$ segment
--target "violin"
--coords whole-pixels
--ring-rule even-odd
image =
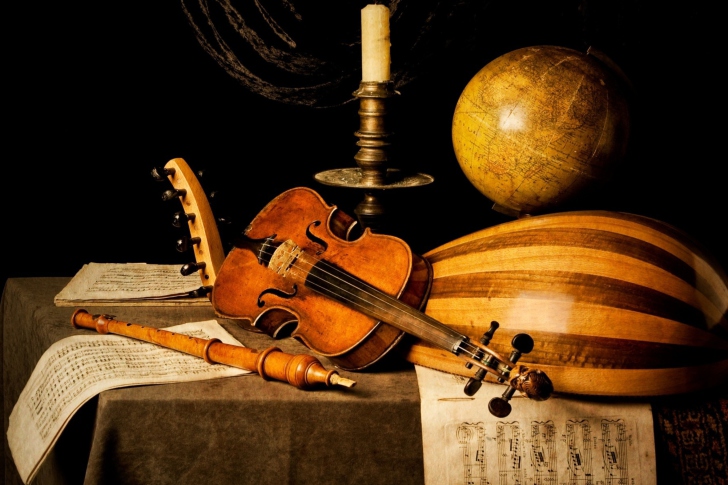
[[[349,241],[337,236],[331,228],[345,225],[331,221],[341,218],[336,207],[326,204],[317,192],[307,188],[294,188],[278,196],[263,209],[235,242],[220,268],[212,292],[212,304],[217,314],[226,318],[250,320],[255,327],[274,337],[288,334],[344,370],[361,370],[378,361],[387,354],[408,334],[446,351],[462,360],[465,366],[476,369],[465,387],[465,394],[473,395],[480,387],[487,373],[509,386],[502,396],[490,400],[489,409],[495,416],[505,417],[511,412],[509,401],[516,391],[534,400],[546,400],[554,390],[548,375],[539,370],[515,365],[519,358],[533,349],[533,339],[525,332],[515,336],[512,343],[514,350],[506,359],[487,346],[500,324],[493,321],[480,339],[475,340],[443,324],[420,310],[426,302],[432,276],[427,260],[413,254],[408,245],[397,237],[372,233],[367,228],[357,240]]]

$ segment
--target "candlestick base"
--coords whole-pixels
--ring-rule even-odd
[[[339,169],[333,169],[317,173],[314,177],[317,181],[325,185],[343,187],[376,190],[381,190],[423,186],[434,182],[434,178],[430,175],[419,173],[409,174],[405,174],[398,169],[391,168],[387,169],[383,183],[369,183],[365,178],[362,169],[358,168],[343,168]]]
[[[320,183],[331,186],[361,189],[365,189],[365,196],[354,211],[358,217],[362,228],[368,227],[375,233],[388,225],[383,221],[386,211],[379,197],[382,191],[393,189],[417,187],[430,184],[435,180],[432,176],[420,173],[407,173],[395,168],[390,168],[389,150],[391,146],[392,133],[387,125],[388,105],[389,99],[399,94],[391,81],[373,82],[362,81],[358,90],[353,93],[360,101],[359,111],[360,125],[354,135],[359,139],[357,143],[359,150],[354,157],[357,167],[328,170],[315,174],[314,178]]]

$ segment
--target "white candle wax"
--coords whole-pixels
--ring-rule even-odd
[[[371,4],[363,8],[361,15],[362,33],[361,37],[362,49],[362,81],[388,81],[390,77],[390,45],[389,10],[385,5]]]

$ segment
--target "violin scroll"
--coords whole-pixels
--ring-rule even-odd
[[[496,397],[490,400],[488,407],[489,411],[497,417],[505,417],[509,415],[512,409],[509,401],[517,390],[533,400],[542,401],[548,399],[553,391],[553,385],[551,381],[543,371],[536,369],[531,369],[523,365],[519,367],[519,373],[512,377],[509,382],[509,386],[501,397]]]
[[[522,393],[532,400],[541,401],[548,399],[553,392],[553,385],[551,381],[545,373],[538,369],[534,369],[521,365],[517,374],[511,378],[509,385]]]

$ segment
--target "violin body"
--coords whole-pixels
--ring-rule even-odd
[[[260,263],[255,254],[246,249],[235,247],[229,252],[219,270],[212,295],[212,304],[217,314],[223,317],[248,320],[257,329],[273,337],[292,336],[317,353],[326,357],[340,368],[347,370],[361,370],[380,360],[402,339],[404,332],[312,291],[303,285],[282,277]],[[315,257],[322,258],[414,308],[420,308],[425,301],[430,282],[431,272],[425,259],[412,254],[407,244],[396,237],[374,234],[367,230],[355,242],[346,240],[356,222],[333,206],[327,205],[317,193],[307,188],[297,188],[286,191],[274,199],[258,214],[245,231],[245,237],[256,241],[274,235],[276,240],[292,240],[303,250]]]
[[[549,375],[557,392],[591,395],[642,396],[674,394],[712,387],[728,381],[728,279],[722,269],[688,235],[660,221],[635,215],[603,211],[579,211],[529,217],[491,227],[452,241],[423,255],[433,266],[433,285],[424,312],[462,333],[476,338],[486,330],[491,320],[498,320],[502,326],[489,345],[497,351],[505,351],[513,334],[526,331],[534,338],[535,348],[521,361],[536,364]],[[409,362],[465,376],[470,375],[459,360],[420,340],[401,348]]]

